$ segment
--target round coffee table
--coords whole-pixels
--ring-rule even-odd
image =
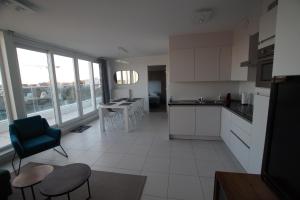
[[[72,164],[57,168],[48,176],[43,180],[39,186],[39,191],[40,189],[41,194],[51,199],[51,197],[54,197],[63,195],[67,195],[69,200],[70,198],[70,193],[80,187],[84,184],[87,183],[88,189],[88,193],[89,195],[87,199],[90,199],[91,195],[90,192],[89,179],[91,175],[91,169],[88,165],[79,163],[74,163],[76,164]]]
[[[22,172],[16,177],[14,179],[12,183],[12,185],[13,187],[21,189],[22,194],[22,198],[25,200],[24,188],[30,187],[33,197],[33,199],[35,199],[35,195],[34,193],[33,186],[39,183],[43,180],[45,179],[45,177],[49,175],[53,170],[54,169],[53,166],[47,165],[42,165],[38,166],[32,167]]]

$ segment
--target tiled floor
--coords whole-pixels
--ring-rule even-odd
[[[74,162],[80,162],[89,164],[92,169],[132,174],[142,174],[148,177],[142,200],[211,200],[213,191],[213,179],[215,170],[234,171],[243,171],[243,170],[226,147],[223,142],[219,141],[168,140],[168,128],[167,115],[162,113],[153,113],[147,115],[137,128],[133,131],[129,133],[119,132],[115,130],[111,130],[104,134],[100,134],[99,127],[99,120],[91,123],[92,127],[83,133],[72,133],[65,135],[62,139],[62,144],[70,155],[69,160],[63,157],[51,150],[32,156],[25,160],[24,164],[30,161],[53,164],[62,165]],[[0,167],[5,167],[10,169],[10,164]]]

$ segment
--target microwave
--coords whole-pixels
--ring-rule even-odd
[[[274,44],[269,46],[268,46],[258,50],[258,57],[256,79],[256,87],[259,87],[270,88],[271,84],[273,67],[274,53]]]

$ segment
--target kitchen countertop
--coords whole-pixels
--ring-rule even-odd
[[[249,122],[252,123],[253,113],[253,106],[249,104],[250,105],[243,105],[238,101],[233,100],[229,106],[225,106],[223,101],[212,101],[214,100],[208,101],[200,102],[196,100],[174,100],[168,103],[169,106],[222,106],[226,108],[232,112],[238,115]]]

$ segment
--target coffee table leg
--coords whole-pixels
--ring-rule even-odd
[[[90,188],[89,182],[89,178],[87,181],[88,188],[88,192],[89,194],[88,199],[92,198],[91,197]]]
[[[67,193],[68,199],[69,200],[70,200],[70,193]]]
[[[35,196],[34,190],[32,185],[31,187],[31,189],[32,195],[34,200],[36,199]]]
[[[21,190],[23,200],[25,200],[25,198],[24,189],[22,187]]]

